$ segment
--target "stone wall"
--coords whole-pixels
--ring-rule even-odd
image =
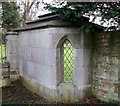
[[[0,87],[7,86],[9,86],[11,84],[10,75],[10,68],[9,64],[6,64],[2,65],[2,66],[0,70],[1,72],[2,77],[1,75],[0,83]]]
[[[93,37],[93,74],[93,78],[92,82],[93,92],[95,96],[104,101],[109,101],[107,102],[116,101],[120,101],[119,94],[120,88],[119,86],[120,76],[119,72],[120,74],[120,31],[116,32],[102,33],[96,33]]]
[[[86,96],[88,97],[90,93],[87,93],[88,89],[90,89],[90,81],[89,79],[91,75],[90,73],[91,69],[90,65],[91,49],[84,45],[87,41],[88,45],[91,45],[91,37],[87,34],[82,31],[79,30],[79,28],[63,27],[51,27],[49,28],[42,28],[40,29],[23,31],[19,32],[19,38],[20,42],[19,46],[20,50],[20,75],[23,83],[25,87],[26,87],[32,91],[35,92],[40,95],[54,101],[59,100],[70,100],[70,101],[82,99]],[[61,40],[65,36],[70,40],[73,46],[74,50],[74,63],[75,67],[74,72],[74,81],[71,85],[71,83],[66,84],[64,83],[59,84],[58,74],[61,72],[58,66],[59,62],[59,53],[60,55],[59,48],[60,50],[59,44]]]
[[[10,66],[10,79],[11,81],[15,81],[15,80],[19,79],[19,37],[17,33],[15,32],[9,32],[5,34],[7,35],[6,40],[7,38],[6,49],[7,61],[9,62]]]
[[[32,30],[20,32],[18,37],[16,33],[9,33],[7,37],[7,59],[10,64],[10,73],[8,67],[4,67],[4,72],[3,70],[4,75],[10,74],[10,80],[15,80],[19,78],[19,74],[18,67],[20,68],[20,75],[23,83],[26,87],[34,92],[47,98],[48,99],[56,100],[62,98],[61,100],[69,99],[70,100],[75,100],[84,98],[86,95],[90,94],[89,90],[91,90],[90,85],[92,84],[92,93],[98,98],[103,101],[109,102],[120,101],[120,83],[119,85],[120,79],[120,31],[116,32],[102,33],[95,33],[92,37],[91,34],[87,34],[82,31],[80,31],[76,28],[62,28],[51,28]],[[59,71],[58,63],[59,59],[59,42],[65,35],[71,42],[73,46],[74,50],[74,59],[75,68],[74,72],[75,78],[73,84],[65,84],[63,83],[58,85],[58,80],[57,76]],[[9,77],[6,77],[5,81],[9,81]],[[91,49],[91,41],[93,45]],[[18,57],[20,52],[20,58]],[[92,75],[91,73],[91,69],[92,67]],[[92,83],[91,81],[91,75],[92,77]],[[92,50],[92,55],[90,54]],[[93,66],[91,67],[91,62]],[[19,64],[20,61],[20,66]]]

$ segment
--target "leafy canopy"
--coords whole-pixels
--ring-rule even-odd
[[[17,11],[19,7],[13,2],[2,2],[2,27],[6,29],[7,31],[11,30],[20,26],[21,19],[18,11]]]
[[[55,4],[50,5],[52,4],[46,4],[46,7],[45,8],[53,12],[57,13],[59,17],[63,20],[74,22],[75,22],[81,19],[83,16],[88,17],[92,17],[92,22],[95,22],[96,19],[100,18],[99,23],[102,25],[106,23],[107,27],[106,29],[104,26],[104,28],[106,31],[111,30],[115,30],[120,29],[120,1],[118,2],[111,2],[113,3],[107,2],[64,2],[58,3],[54,5]],[[89,23],[87,23],[83,25],[80,27],[84,29],[88,32],[90,31],[94,31],[94,30],[93,26]]]

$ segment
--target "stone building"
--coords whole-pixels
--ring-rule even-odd
[[[79,29],[81,24],[88,22],[88,18],[82,18],[79,23],[75,23],[65,22],[60,20],[57,15],[53,14],[47,14],[39,17],[39,19],[28,23],[21,28],[14,30],[18,32],[19,37],[19,69],[20,77],[25,87],[38,94],[50,100],[57,101],[67,100],[74,101],[82,99],[93,95],[104,101],[120,101],[119,94],[119,76],[118,72],[120,71],[119,68],[120,59],[119,52],[120,42],[119,31],[114,33],[115,32],[103,33],[99,32],[95,33],[86,33],[82,30]],[[96,31],[100,30],[95,24]],[[111,96],[114,94],[114,97]]]

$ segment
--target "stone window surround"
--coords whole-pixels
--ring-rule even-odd
[[[56,74],[57,78],[56,76],[57,82],[57,86],[59,86],[61,84],[65,84],[67,83],[63,82],[63,79],[61,78],[64,78],[60,76],[64,74],[61,72],[63,72],[60,67],[60,48],[62,44],[63,44],[66,39],[68,39],[71,43],[74,50],[73,51],[75,50],[74,44],[72,40],[68,37],[70,35],[64,35],[59,41],[56,48],[57,52],[57,56],[56,54],[57,58],[56,57],[57,61],[56,59],[57,71],[57,76]],[[74,71],[75,73],[75,68],[74,66],[73,76],[74,76],[73,79],[74,77],[73,82],[69,82],[66,84],[70,84],[74,86],[75,86],[75,81],[74,83],[75,78]],[[74,64],[75,66],[75,59],[74,60]],[[74,56],[75,58],[75,53],[74,52]]]

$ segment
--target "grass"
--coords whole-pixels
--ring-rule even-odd
[[[0,63],[5,63],[5,58],[6,56],[5,51],[6,53],[6,48],[4,44],[0,45]]]

